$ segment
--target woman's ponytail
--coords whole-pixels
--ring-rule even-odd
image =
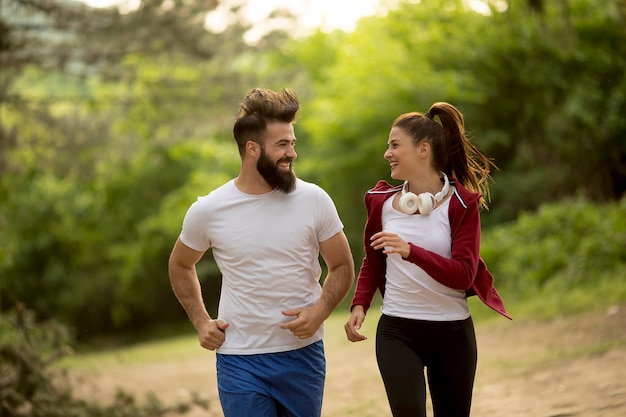
[[[440,146],[433,145],[440,149],[434,149],[435,164],[448,175],[457,179],[462,185],[470,190],[482,194],[481,207],[488,209],[487,203],[490,199],[489,181],[491,168],[497,168],[493,162],[483,154],[479,150],[465,133],[464,118],[458,109],[449,103],[440,102],[432,105],[427,114],[443,128],[444,133]]]

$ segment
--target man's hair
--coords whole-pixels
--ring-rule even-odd
[[[248,141],[254,141],[263,145],[262,139],[268,123],[275,122],[279,122],[290,123],[294,121],[296,114],[300,107],[297,95],[292,90],[286,89],[279,93],[268,89],[255,88],[246,95],[240,104],[239,112],[233,128],[233,134],[234,138],[237,143],[240,155],[244,154],[245,146]]]

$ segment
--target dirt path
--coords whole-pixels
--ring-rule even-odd
[[[513,321],[499,320],[476,326],[479,349],[479,362],[474,394],[473,417],[626,417],[626,304],[600,313],[586,313],[579,316],[545,322]],[[186,415],[190,417],[222,417],[217,396],[214,366],[214,355],[199,348],[197,356],[183,360],[161,361],[143,365],[124,364],[110,366],[96,374],[74,375],[78,383],[76,393],[83,396],[109,400],[118,387],[141,397],[148,392],[156,393],[164,402],[172,402],[178,398],[186,398],[193,390],[209,398],[211,405],[209,412],[195,411]],[[370,337],[367,341],[354,344],[346,341],[341,332],[328,333],[325,341],[328,367],[323,417],[391,417],[374,355],[374,337],[375,317],[369,317],[368,327],[363,330]]]
[[[612,308],[601,314],[586,314],[579,317],[557,320],[547,323],[524,323],[508,327],[501,324],[479,329],[478,333],[482,362],[479,366],[474,401],[473,416],[512,417],[615,417],[626,416],[626,306]]]

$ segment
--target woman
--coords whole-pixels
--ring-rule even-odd
[[[358,333],[376,290],[383,295],[382,313],[376,333],[376,353],[379,368],[394,417],[405,416],[426,416],[426,385],[423,369],[427,368],[428,382],[435,417],[469,417],[477,356],[475,333],[467,302],[467,296],[476,295],[492,309],[510,318],[493,284],[493,279],[479,255],[480,235],[480,207],[487,208],[489,169],[492,164],[465,136],[463,115],[449,103],[435,103],[426,114],[414,112],[401,115],[393,123],[384,157],[390,164],[391,178],[405,181],[402,185],[394,187],[382,180],[364,196],[368,215],[364,236],[366,254],[361,267],[348,321],[344,326],[348,339],[354,342],[364,340],[364,336]]]

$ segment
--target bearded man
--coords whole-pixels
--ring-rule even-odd
[[[326,369],[323,342],[323,323],[349,291],[354,279],[354,263],[341,220],[329,195],[318,186],[297,178],[293,170],[296,140],[293,123],[300,106],[296,94],[288,89],[278,92],[257,88],[248,93],[241,102],[233,133],[242,161],[239,175],[193,203],[184,217],[182,230],[169,259],[169,275],[173,290],[196,330],[202,347],[215,351],[219,397],[225,417],[255,416],[268,417],[288,416],[320,417],[323,392]],[[209,247],[222,275],[221,289],[217,318],[210,317],[205,306],[195,267]],[[327,267],[327,274],[320,285],[322,269],[318,259],[320,253]]]

